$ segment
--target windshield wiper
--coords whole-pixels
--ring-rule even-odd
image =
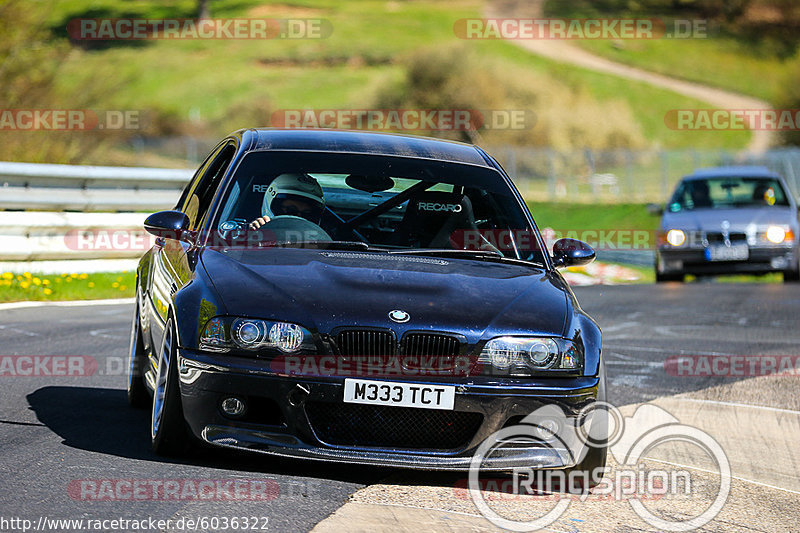
[[[285,242],[265,243],[264,247],[306,248],[311,249],[353,250],[384,250],[374,248],[365,242],[359,241],[289,241]]]
[[[463,258],[505,263],[516,264],[523,266],[544,268],[544,265],[538,262],[529,261],[522,259],[508,257],[504,256],[501,252],[493,250],[475,250],[453,249],[402,249],[400,250],[388,250],[388,254],[409,255],[428,255],[448,257]]]
[[[453,249],[402,249],[400,250],[390,250],[389,254],[410,255],[425,255],[448,256],[462,257],[466,256],[478,258],[505,258],[499,251],[489,250],[475,250]]]

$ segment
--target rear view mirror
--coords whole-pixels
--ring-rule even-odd
[[[564,238],[555,242],[553,246],[553,263],[555,267],[583,266],[590,263],[595,259],[596,255],[595,251],[587,244],[581,241],[574,239]]]
[[[148,232],[160,238],[179,239],[188,231],[190,221],[186,214],[179,211],[161,211],[151,215],[144,221],[144,229]]]

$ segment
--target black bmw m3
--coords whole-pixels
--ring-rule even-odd
[[[221,142],[200,167],[173,210],[151,214],[144,226],[158,238],[138,265],[136,309],[131,332],[129,398],[132,405],[151,408],[151,443],[158,454],[177,454],[193,442],[298,458],[430,469],[468,469],[473,452],[488,435],[518,422],[537,408],[554,403],[574,418],[588,405],[606,398],[600,327],[583,312],[557,268],[591,262],[595,252],[581,242],[563,238],[549,253],[521,196],[499,164],[480,148],[466,144],[407,136],[346,131],[342,130],[240,130]],[[485,465],[498,471],[517,467],[572,468],[606,463],[604,446],[580,459],[532,444],[514,446]]]

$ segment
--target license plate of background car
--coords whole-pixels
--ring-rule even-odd
[[[749,247],[746,245],[734,245],[732,246],[718,245],[707,248],[705,252],[707,261],[736,261],[747,260],[749,257]]]
[[[454,410],[455,386],[439,385],[428,385],[413,383],[404,383],[351,379],[346,379],[344,385],[344,402],[372,405],[380,405],[449,410]]]

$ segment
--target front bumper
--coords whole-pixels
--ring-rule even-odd
[[[430,449],[336,445],[324,442],[310,421],[306,408],[309,403],[318,402],[348,405],[342,403],[344,378],[283,376],[271,372],[262,360],[204,354],[181,348],[179,352],[179,376],[184,415],[191,430],[196,436],[213,445],[287,457],[385,466],[439,470],[467,470],[475,450],[487,437],[545,405],[558,405],[567,417],[576,417],[584,407],[595,401],[598,390],[598,377],[582,377],[499,381],[495,378],[464,378],[439,383],[457,386],[454,411],[482,414],[482,422],[466,443],[455,449]],[[576,459],[568,448],[529,442],[503,447],[481,462],[482,470],[504,471],[518,467],[535,468],[568,468],[576,465]],[[255,406],[252,414],[242,419],[233,419],[222,413],[220,406],[222,400],[233,396]]]
[[[704,247],[686,248],[660,247],[658,251],[658,271],[663,274],[682,274],[707,275],[737,273],[750,273],[757,274],[773,272],[779,272],[797,269],[798,261],[798,254],[795,246],[751,246],[749,250],[749,259],[742,261],[709,261],[706,257],[706,251]]]

